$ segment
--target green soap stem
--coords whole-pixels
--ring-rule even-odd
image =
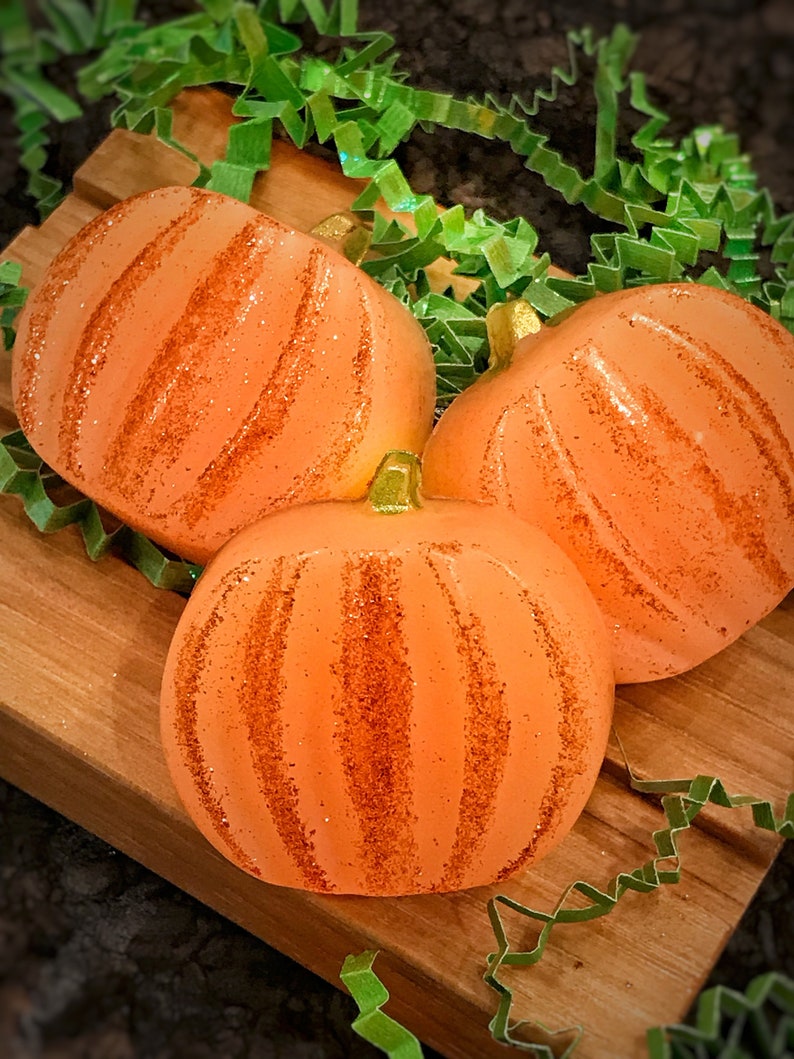
[[[421,483],[421,463],[418,456],[408,450],[392,450],[384,456],[375,473],[367,498],[372,508],[380,514],[397,514],[410,510],[418,510],[423,506],[419,494]]]
[[[516,344],[527,335],[540,333],[542,327],[540,318],[528,302],[519,298],[492,305],[486,314],[486,326],[490,352],[488,363],[488,371],[492,374],[503,370],[511,365]]]

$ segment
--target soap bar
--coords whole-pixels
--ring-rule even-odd
[[[577,569],[547,537],[498,507],[413,496],[406,505],[393,502],[387,477],[396,468],[386,459],[366,499],[294,506],[271,514],[232,537],[205,569],[179,621],[165,665],[161,704],[162,741],[171,777],[188,812],[209,841],[235,865],[266,882],[318,892],[383,896],[452,891],[501,880],[534,864],[560,842],[581,813],[599,772],[610,728],[614,691],[611,650],[601,614]]]
[[[509,364],[496,364],[450,405],[425,449],[424,482],[427,493],[503,504],[547,532],[579,567],[602,608],[612,634],[619,682],[643,681],[680,673],[711,657],[771,611],[794,585],[794,336],[764,312],[730,292],[692,283],[640,287],[596,297],[519,341]]]
[[[278,506],[311,500],[362,495],[384,451],[395,446],[420,451],[431,429],[435,400],[435,374],[430,346],[419,324],[397,300],[336,251],[230,197],[196,188],[168,187],[126,199],[92,221],[57,255],[20,316],[13,365],[13,396],[20,424],[37,453],[60,475],[126,523],[182,557],[203,564],[234,531]]]

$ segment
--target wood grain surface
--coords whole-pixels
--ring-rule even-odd
[[[495,948],[485,904],[494,891],[550,912],[568,883],[582,878],[603,889],[615,872],[640,866],[654,854],[652,832],[665,822],[658,803],[630,790],[623,756],[613,739],[593,796],[573,832],[542,864],[502,885],[449,895],[391,899],[316,896],[262,884],[229,865],[205,842],[181,809],[167,773],[158,740],[158,687],[169,640],[185,602],[178,595],[153,589],[137,572],[115,557],[88,561],[76,528],[44,537],[27,519],[17,498],[3,495],[0,499],[0,774],[334,983],[345,955],[370,947],[382,950],[376,967],[393,995],[387,1010],[440,1052],[461,1059],[505,1054],[487,1031],[496,996],[482,981],[486,954]],[[584,1025],[583,1059],[642,1057],[646,1027],[682,1018],[779,849],[779,839],[753,827],[749,811],[708,808],[682,840],[683,881],[647,895],[628,894],[610,916],[587,924],[558,927],[540,964],[504,974],[516,994],[516,1016],[537,1018],[548,1026]],[[779,811],[794,779],[794,600],[790,599],[718,657],[679,678],[618,689],[615,725],[636,775],[655,778],[707,774],[721,777],[729,791],[772,799]],[[115,130],[76,174],[73,193],[39,229],[24,229],[3,256],[22,263],[25,283],[32,286],[62,244],[97,212],[125,196],[169,183],[191,183],[194,164],[148,137]],[[276,142],[272,169],[256,181],[252,204],[303,230],[350,204],[358,189],[331,164]],[[215,92],[195,89],[177,100],[175,134],[207,162],[223,153],[230,101]],[[4,356],[0,381],[0,429],[11,429],[10,358]],[[506,916],[513,948],[531,946],[535,929],[529,920]]]

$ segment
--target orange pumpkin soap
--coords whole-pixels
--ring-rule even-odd
[[[500,503],[541,528],[576,562],[603,610],[613,637],[618,681],[642,681],[682,672],[712,656],[772,610],[794,585],[794,337],[767,314],[730,293],[697,284],[665,284],[599,296],[517,344],[510,365],[494,365],[452,404],[439,421],[425,452],[424,478],[426,494]]]
[[[195,188],[169,187],[124,200],[86,226],[55,259],[21,314],[14,355],[13,395],[20,424],[39,455],[63,477],[126,522],[185,558],[204,563],[233,532],[279,505],[324,498],[362,496],[384,450],[397,446],[420,450],[431,430],[435,396],[435,374],[430,346],[419,324],[397,300],[335,251],[232,198]]]
[[[613,671],[608,636],[595,601],[573,564],[544,534],[497,507],[447,500],[423,500],[417,491],[418,460],[404,452],[386,458],[366,499],[287,507],[244,529],[220,550],[201,577],[178,625],[167,660],[162,689],[161,730],[168,767],[183,803],[205,836],[233,863],[267,882],[320,892],[389,895],[450,891],[500,880],[537,860],[563,838],[578,817],[594,785],[606,747],[613,702]]]

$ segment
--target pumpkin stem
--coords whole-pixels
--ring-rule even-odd
[[[521,298],[513,298],[505,302],[492,305],[486,315],[486,327],[490,351],[487,370],[494,372],[504,369],[510,365],[515,347],[519,340],[530,334],[537,334],[541,329],[542,324],[539,316],[528,302]]]
[[[372,233],[360,216],[348,211],[334,214],[327,217],[312,228],[310,234],[339,252],[355,265],[361,265],[369,250],[372,239]]]
[[[367,498],[373,509],[380,514],[395,514],[411,510],[419,510],[422,505],[419,493],[421,482],[421,464],[418,456],[406,450],[392,450],[385,455],[375,473]]]

